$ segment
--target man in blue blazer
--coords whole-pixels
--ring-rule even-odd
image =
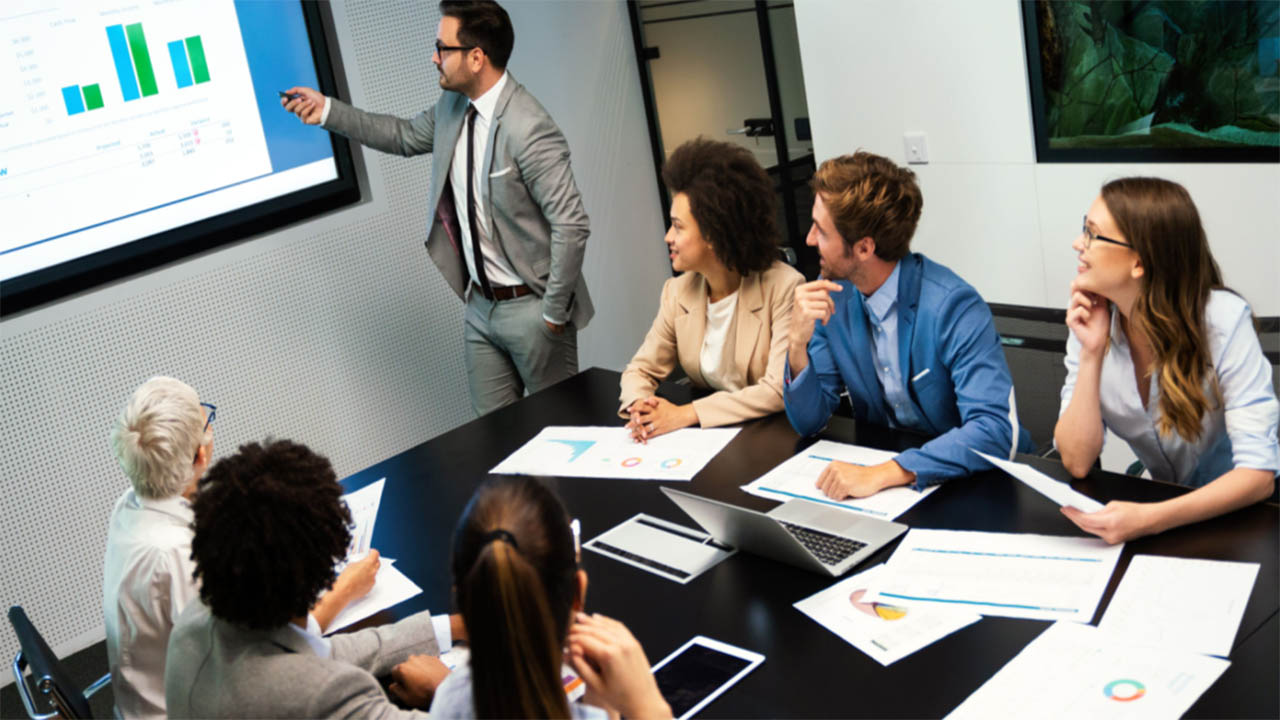
[[[432,179],[428,206],[431,218],[426,244],[429,255],[449,285],[466,304],[464,338],[470,394],[475,413],[482,415],[577,373],[577,333],[591,318],[594,310],[581,271],[590,225],[572,174],[568,144],[557,125],[538,101],[505,70],[515,39],[508,13],[492,0],[443,0],[433,56],[443,93],[435,106],[410,119],[366,112],[309,88],[292,87],[282,104],[308,124],[319,125],[377,150],[407,156],[432,153]]]
[[[798,433],[809,436],[821,430],[847,390],[857,420],[934,435],[932,440],[877,466],[861,466],[833,461],[823,472],[817,484],[826,495],[835,499],[869,496],[885,488],[910,485],[918,489],[989,467],[971,448],[1000,457],[1012,457],[1019,433],[1012,399],[1012,381],[989,309],[976,290],[948,269],[908,249],[924,204],[913,173],[880,156],[860,152],[825,161],[814,176],[813,224],[806,243],[819,249],[821,278],[796,288],[784,391],[785,412]]]

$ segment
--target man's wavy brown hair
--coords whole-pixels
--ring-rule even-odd
[[[874,239],[876,255],[885,261],[898,261],[910,252],[909,246],[921,215],[923,200],[913,172],[898,166],[887,158],[859,150],[853,154],[832,158],[822,163],[812,179],[813,190],[822,200],[844,242],[846,253],[864,236]]]
[[[663,179],[673,196],[683,192],[688,198],[691,213],[704,239],[710,243],[717,258],[728,268],[744,276],[767,270],[778,257],[777,199],[773,183],[750,151],[740,146],[699,137],[678,147],[667,160],[663,168]]]

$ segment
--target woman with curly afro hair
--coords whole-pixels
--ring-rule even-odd
[[[201,481],[193,504],[194,536],[191,546],[200,595],[178,618],[170,638],[165,671],[165,693],[169,717],[333,717],[422,718],[424,714],[399,709],[390,702],[375,676],[392,674],[391,692],[411,705],[424,705],[448,669],[436,658],[420,658],[411,668],[407,662],[413,653],[437,654],[442,646],[465,634],[459,618],[416,613],[394,624],[324,638],[317,616],[317,598],[335,582],[335,565],[348,554],[351,517],[330,462],[301,444],[279,440],[245,445],[213,467]],[[357,597],[371,589],[380,563],[376,550],[348,565],[364,577],[352,586]]]
[[[687,426],[717,427],[763,416],[783,410],[782,383],[793,294],[804,277],[779,259],[775,195],[772,182],[749,150],[737,145],[700,138],[680,145],[667,160],[662,176],[672,194],[671,225],[665,237],[674,271],[683,273],[663,285],[659,312],[641,346],[622,375],[619,414],[627,418],[632,437],[639,442]],[[712,393],[683,406],[653,395],[659,382],[671,374],[678,364],[696,387]]]

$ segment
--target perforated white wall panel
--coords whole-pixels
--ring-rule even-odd
[[[208,254],[0,323],[0,547],[4,547],[0,604],[22,604],[58,654],[74,651],[102,639],[101,564],[109,511],[127,482],[114,463],[108,440],[109,425],[137,384],[158,373],[180,377],[217,406],[215,460],[245,442],[271,435],[301,440],[329,456],[342,477],[471,420],[461,348],[462,306],[431,265],[424,247],[430,157],[406,159],[365,151],[368,199],[359,206]],[[580,337],[580,364],[620,368],[636,349],[656,310],[660,284],[670,274],[661,240],[663,230],[625,9],[621,3],[510,3],[518,43],[510,69],[543,103],[564,128],[593,229],[585,268],[597,302],[598,316]],[[430,54],[439,15],[435,3],[362,0],[333,4],[335,24],[353,101],[366,109],[409,116],[433,104],[440,93]],[[7,622],[0,624],[0,658],[12,658],[17,642]]]

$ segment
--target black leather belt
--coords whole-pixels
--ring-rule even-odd
[[[495,301],[502,301],[515,299],[533,293],[532,289],[524,284],[513,286],[491,286],[492,294],[486,294],[478,283],[472,282],[473,291],[484,295],[487,299]]]

